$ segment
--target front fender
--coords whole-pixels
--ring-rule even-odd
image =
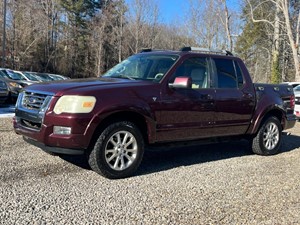
[[[155,112],[152,111],[150,106],[145,102],[140,101],[116,103],[111,98],[109,104],[100,104],[97,108],[93,110],[94,114],[90,122],[85,131],[85,134],[89,143],[92,139],[95,132],[100,125],[108,118],[114,115],[118,114],[119,116],[131,114],[134,116],[138,116],[142,117],[145,121],[147,128],[148,142],[153,143],[156,138],[155,134],[156,134],[155,130],[156,126],[156,117]]]

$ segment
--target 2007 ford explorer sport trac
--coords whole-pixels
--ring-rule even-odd
[[[282,130],[291,128],[295,125],[294,106],[294,95],[292,87],[287,85],[253,84],[250,76],[242,60],[227,51],[213,51],[199,48],[185,47],[178,51],[167,51],[146,49],[128,58],[114,67],[98,78],[73,80],[35,84],[26,87],[17,100],[14,122],[14,128],[17,134],[23,135],[25,141],[51,153],[62,154],[85,154],[92,169],[98,173],[108,178],[122,178],[132,175],[140,165],[144,152],[144,147],[154,146],[169,143],[194,143],[204,139],[219,140],[233,138],[247,138],[251,143],[253,152],[262,155],[272,155],[279,151],[282,138]]]

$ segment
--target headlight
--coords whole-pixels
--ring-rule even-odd
[[[96,102],[96,98],[92,96],[80,96],[70,95],[66,95],[61,97],[60,97],[56,104],[54,108],[54,112],[57,114],[66,113],[88,113],[92,111],[94,107]]]
[[[19,88],[23,88],[20,84],[13,82],[9,82],[9,85],[13,87]]]

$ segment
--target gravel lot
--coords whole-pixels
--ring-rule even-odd
[[[91,171],[84,160],[80,157],[55,157],[25,143],[20,136],[16,135],[13,131],[10,118],[0,118],[0,224],[123,224],[296,224],[300,224],[300,136],[300,123],[294,128],[290,130],[291,135],[285,135],[281,153],[274,156],[265,157],[254,155],[248,150],[246,142],[241,142],[158,151],[147,152],[144,160],[136,176],[127,179],[117,180],[108,180]]]

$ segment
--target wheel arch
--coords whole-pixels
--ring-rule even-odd
[[[155,138],[154,126],[153,121],[149,118],[137,112],[133,111],[119,111],[110,114],[101,119],[99,123],[97,125],[92,135],[91,139],[89,143],[89,148],[91,148],[95,143],[97,139],[103,130],[108,126],[113,123],[119,122],[122,121],[127,121],[131,122],[137,126],[141,133],[144,139],[145,143],[148,143],[154,140]]]
[[[250,132],[248,133],[252,134],[256,134],[261,126],[262,126],[267,119],[271,117],[276,117],[279,121],[282,127],[282,129],[285,127],[284,112],[282,109],[276,107],[271,109],[270,110],[265,112],[258,116],[257,117],[252,124],[253,124],[252,128],[249,129]]]

